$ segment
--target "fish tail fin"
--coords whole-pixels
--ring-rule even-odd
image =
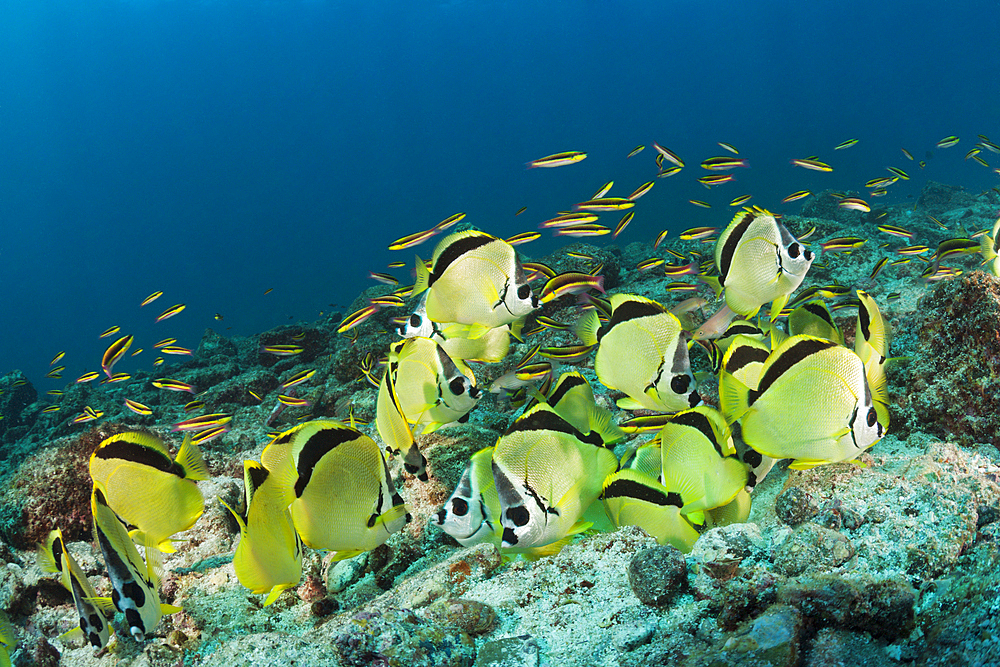
[[[190,433],[186,434],[175,461],[183,469],[185,478],[195,481],[209,480],[210,476],[201,452],[197,445],[193,443]]]
[[[574,331],[584,344],[592,346],[597,344],[598,340],[598,334],[600,327],[600,320],[596,310],[589,310],[584,315],[579,318]]]
[[[425,263],[418,255],[415,255],[415,265],[416,277],[413,289],[410,296],[416,296],[427,290],[429,286],[430,272]]]

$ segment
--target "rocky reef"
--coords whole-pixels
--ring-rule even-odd
[[[432,524],[433,515],[455,487],[471,454],[494,443],[516,414],[504,397],[488,393],[466,422],[419,438],[432,477],[419,483],[394,459],[390,469],[414,520],[377,549],[343,561],[306,549],[301,584],[267,607],[238,583],[231,561],[239,527],[220,502],[238,507],[243,496],[242,460],[259,458],[269,430],[287,428],[306,418],[375,420],[376,391],[358,370],[366,354],[383,355],[392,339],[392,309],[384,309],[348,337],[335,334],[342,314],[231,340],[208,330],[194,355],[185,362],[135,374],[129,383],[67,386],[59,412],[48,412],[27,377],[17,371],[0,378],[0,459],[3,463],[0,514],[0,604],[17,630],[14,665],[397,665],[470,667],[554,665],[632,666],[664,664],[688,666],[1000,665],[1000,378],[1000,282],[979,270],[976,255],[949,259],[963,275],[930,283],[920,278],[923,262],[888,267],[872,280],[872,265],[893,250],[879,247],[878,223],[906,226],[926,245],[991,226],[996,216],[996,193],[972,194],[931,183],[914,207],[886,207],[873,216],[839,208],[827,195],[783,222],[796,234],[816,226],[813,242],[846,235],[870,239],[850,255],[826,253],[802,286],[839,284],[866,289],[894,328],[888,379],[892,418],[888,436],[856,461],[794,471],[780,464],[755,487],[748,521],[705,530],[689,555],[661,545],[637,528],[582,534],[555,555],[529,560],[505,556],[489,544],[464,549]],[[70,594],[37,567],[34,547],[55,526],[61,527],[71,552],[100,595],[110,594],[101,557],[91,540],[88,459],[103,438],[137,428],[158,433],[177,447],[168,425],[183,418],[191,395],[151,387],[157,377],[171,377],[194,385],[210,410],[234,415],[227,434],[202,446],[212,478],[199,484],[207,509],[164,561],[162,600],[184,609],[161,620],[154,637],[141,645],[122,632],[101,655],[62,635],[76,623]],[[689,297],[666,291],[671,278],[634,269],[639,262],[664,253],[637,241],[621,247],[575,244],[571,249],[604,264],[607,287],[638,293],[668,304]],[[572,332],[549,329],[514,347],[506,362],[475,367],[481,386],[506,372],[529,345],[573,344]],[[307,367],[317,372],[298,392],[312,407],[276,406],[280,384]],[[574,322],[578,306],[571,297],[550,303],[544,313],[557,321]],[[586,270],[589,262],[561,252],[541,259],[557,270]],[[613,410],[616,393],[601,388],[590,369],[582,367],[603,406]],[[260,351],[264,345],[296,343],[305,351],[286,358]],[[833,309],[850,340],[856,311]],[[72,423],[85,405],[105,414],[96,422]],[[154,415],[140,416],[123,407],[125,397],[153,408]],[[356,307],[391,290],[378,285],[357,298]],[[702,247],[693,240],[671,245],[682,252]],[[708,360],[692,351],[696,371],[706,371]],[[939,217],[947,231],[926,219]]]

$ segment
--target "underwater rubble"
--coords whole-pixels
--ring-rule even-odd
[[[913,263],[886,268],[873,280],[872,265],[892,251],[881,247],[877,223],[904,226],[931,248],[947,237],[993,226],[999,202],[993,191],[976,195],[942,184],[928,184],[915,206],[849,211],[822,195],[782,221],[795,234],[816,226],[815,240],[841,235],[870,239],[849,254],[825,252],[802,286],[837,284],[863,288],[876,299],[893,330],[892,356],[887,363],[892,420],[887,436],[856,460],[796,471],[781,463],[755,486],[747,521],[706,529],[686,555],[630,525],[611,532],[586,531],[555,554],[534,560],[512,558],[488,543],[463,548],[434,524],[434,516],[459,482],[471,454],[496,443],[515,413],[500,394],[486,393],[466,423],[451,425],[419,438],[431,479],[422,483],[404,471],[401,456],[388,462],[392,480],[405,498],[413,519],[381,546],[343,561],[306,548],[300,583],[268,606],[239,583],[231,560],[240,528],[227,508],[243,504],[243,460],[259,458],[269,430],[291,428],[301,418],[355,419],[373,432],[378,392],[358,370],[368,352],[381,355],[396,338],[388,308],[375,313],[351,339],[336,333],[343,313],[332,313],[317,322],[286,325],[250,338],[226,338],[209,329],[192,357],[157,371],[138,371],[128,385],[70,385],[59,402],[104,412],[101,421],[73,425],[70,410],[43,414],[36,390],[20,371],[0,378],[0,452],[3,501],[0,510],[0,605],[17,629],[13,665],[398,665],[467,667],[684,665],[689,666],[1000,665],[1000,280],[981,270],[979,256],[962,256],[948,262],[964,271],[955,278],[927,282]],[[140,427],[170,439],[163,420],[122,408],[125,397],[181,418],[190,394],[154,389],[149,382],[164,375],[194,385],[213,412],[232,414],[228,433],[201,446],[211,478],[197,483],[207,503],[196,525],[178,535],[177,552],[165,554],[161,600],[184,610],[165,617],[144,644],[123,633],[99,654],[79,640],[59,637],[77,623],[71,595],[36,564],[35,547],[58,524],[74,557],[99,595],[111,594],[99,550],[91,540],[89,456],[105,438]],[[601,248],[579,242],[567,248],[604,263],[605,287],[670,303],[684,298],[665,289],[671,278],[630,269],[651,255],[650,242]],[[317,372],[296,394],[311,406],[277,405],[274,396],[283,382],[306,367]],[[527,344],[516,343],[505,362],[474,366],[481,387],[509,371]],[[577,301],[565,296],[548,304],[544,314],[562,322],[576,319]],[[619,394],[601,387],[590,368],[578,367],[594,386],[596,404],[612,411]],[[539,259],[560,272],[584,266],[564,250]],[[576,341],[572,331],[548,329],[530,341],[563,346]],[[261,349],[293,339],[305,352],[291,357],[269,354]],[[392,291],[380,284],[357,297],[352,310]],[[855,312],[833,315],[849,340],[854,339]],[[701,396],[717,406],[719,396],[710,381]],[[705,357],[691,353],[695,372],[710,368]],[[699,249],[698,240],[674,244],[675,249]],[[925,218],[930,214],[950,226],[947,232]]]

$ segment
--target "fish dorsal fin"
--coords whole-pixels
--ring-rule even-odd
[[[416,296],[427,290],[429,283],[430,273],[425,262],[417,255],[415,255],[415,265],[416,279],[410,296]]]
[[[184,439],[176,458],[176,463],[183,469],[185,478],[194,481],[208,480],[210,478],[206,463],[199,448],[193,442],[190,434],[187,434]]]
[[[599,339],[600,323],[599,317],[596,310],[592,309],[584,313],[579,319],[575,328],[575,332],[584,344],[589,345],[596,345]]]

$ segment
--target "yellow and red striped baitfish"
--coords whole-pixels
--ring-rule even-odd
[[[910,152],[904,148],[900,148],[905,157],[907,157],[909,160],[914,161],[914,158]]]
[[[656,181],[649,181],[639,186],[633,193],[632,193],[626,198],[633,201],[634,201],[650,191]]]
[[[799,200],[803,199],[812,195],[811,191],[805,190],[800,190],[802,191],[797,191],[789,195],[782,199],[782,203],[790,203]]]
[[[164,359],[163,357],[158,357],[153,361],[153,365],[156,366],[163,364],[165,360]]]
[[[870,205],[860,198],[846,197],[837,202],[839,207],[867,213],[871,211]]]
[[[546,303],[568,294],[577,294],[595,289],[602,293],[606,292],[603,286],[604,276],[596,276],[572,271],[559,274],[549,279],[543,288],[539,299],[539,303]]]
[[[138,349],[132,352],[131,357],[134,357],[138,355],[143,352],[143,348],[138,348]]]
[[[605,235],[611,233],[611,229],[602,225],[596,224],[578,224],[556,229],[554,235],[577,237],[588,237]]]
[[[587,158],[587,154],[582,151],[564,151],[561,153],[555,153],[524,163],[528,169],[537,169],[541,167],[549,168],[552,167],[563,167],[569,164],[574,164]]]
[[[915,235],[913,232],[902,227],[886,224],[882,224],[877,226],[880,231],[886,234],[902,238],[908,239],[912,241]]]
[[[199,446],[216,439],[220,437],[229,431],[228,425],[221,425],[204,430],[191,436],[191,440],[192,444]]]
[[[102,384],[105,383],[116,383],[125,381],[131,378],[130,374],[121,372],[123,373],[116,373],[107,378],[102,380]]]
[[[925,245],[913,245],[899,248],[895,251],[897,254],[911,256],[919,255],[929,251],[929,247]]]
[[[279,402],[286,406],[297,407],[307,407],[311,405],[311,403],[305,399],[297,397],[280,394],[278,396]]]
[[[178,346],[165,346],[159,350],[164,354],[179,355],[192,355],[192,351],[190,349]]]
[[[123,336],[107,347],[109,348],[104,351],[104,355],[101,359],[101,366],[108,377],[111,377],[111,370],[114,366],[125,354],[132,345],[132,336]]]
[[[174,338],[166,338],[154,344],[154,348],[160,348],[172,345],[178,341]]]
[[[191,418],[175,423],[171,429],[172,432],[200,431],[206,429],[226,424],[232,420],[232,415],[221,413],[213,413]]]
[[[316,371],[313,369],[309,369],[297,373],[280,384],[281,388],[286,389],[296,386],[305,382],[315,375]]]
[[[803,159],[793,159],[789,161],[792,165],[816,171],[829,172],[833,172],[833,167],[827,164],[817,160],[809,158]]]
[[[667,264],[664,268],[664,275],[671,277],[675,277],[685,275],[692,275],[698,272],[697,271],[694,262],[683,265]]]
[[[41,410],[42,413],[51,413],[56,412],[60,410],[60,406],[58,405],[49,405]]]
[[[438,230],[432,229],[419,232],[402,237],[389,244],[388,250],[398,250],[413,247],[423,243],[437,234]]]
[[[550,362],[538,362],[526,365],[516,370],[514,374],[517,379],[521,381],[529,381],[541,378],[546,376],[552,372],[552,366]]]
[[[735,198],[730,202],[729,206],[739,206],[745,203],[751,199],[753,195],[746,194],[748,195],[743,195]]]
[[[638,145],[627,155],[627,159],[631,158],[639,153],[644,150],[645,146],[643,145]]]
[[[155,322],[159,322],[174,316],[178,314],[186,308],[185,304],[177,304],[163,311],[155,320]]]
[[[617,238],[617,237],[629,224],[632,220],[634,216],[634,211],[629,211],[624,215],[619,223],[616,228],[613,234],[613,238]]]
[[[654,251],[658,247],[666,238],[668,236],[669,230],[662,230],[659,234],[655,240],[653,246]]]
[[[99,372],[93,371],[94,372],[89,372],[82,375],[75,381],[78,383],[84,383],[92,381],[99,377]]]
[[[387,294],[374,297],[368,300],[371,305],[376,305],[382,307],[404,307],[406,303],[403,297],[397,294]]]
[[[188,392],[194,395],[195,391],[194,386],[178,380],[167,378],[162,378],[152,381],[153,386],[163,389],[174,391],[179,391]]]
[[[959,137],[953,135],[945,138],[937,142],[936,146],[939,148],[945,148],[953,146],[959,143]]]
[[[147,297],[140,303],[140,308],[151,303],[163,295],[163,291],[156,291],[151,294]]]
[[[613,180],[606,183],[593,194],[589,199],[598,199],[604,197],[610,190],[614,184]]]
[[[390,262],[386,267],[392,269],[404,268],[406,265],[406,263],[401,261]]]
[[[112,326],[100,334],[98,338],[104,338],[119,332],[121,328],[118,326]]]
[[[735,157],[723,156],[725,157],[712,157],[705,160],[701,163],[701,167],[705,169],[714,171],[727,170],[739,167],[749,167],[748,160]]]
[[[711,208],[711,204],[700,200],[696,200],[690,199],[689,203],[702,208],[707,208],[705,209]]]
[[[543,315],[541,315],[536,318],[536,322],[540,325],[544,327],[559,330],[569,330],[570,325],[557,321],[550,317]]]
[[[684,162],[672,151],[654,142],[652,145],[662,157],[676,165],[677,167],[682,168],[685,166]]]
[[[697,290],[698,286],[693,284],[682,282],[670,282],[663,288],[669,292],[688,292]]]
[[[435,225],[433,229],[439,232],[446,230],[463,220],[466,216],[466,213],[462,212],[452,215]]]
[[[580,151],[565,151],[533,160],[526,163],[527,169],[538,168],[549,168],[563,166],[576,163],[581,161],[587,157],[587,153]]]
[[[724,149],[735,155],[739,154],[738,150],[732,145],[728,143],[724,142],[717,142],[717,144]]]
[[[123,400],[126,408],[139,415],[151,415],[153,411],[147,406],[136,401],[127,398]]]
[[[64,351],[59,351],[61,352],[57,353],[50,363],[50,367],[51,366],[55,364],[61,360],[65,356],[66,352]]]
[[[386,273],[370,272],[369,273],[369,277],[383,284],[395,286],[399,284],[398,279],[391,275]]]
[[[889,257],[883,257],[877,261],[871,273],[870,272],[869,280],[874,280],[877,275],[879,274],[889,261]]]
[[[838,237],[827,241],[821,244],[822,250],[829,252],[843,251],[855,249],[863,245],[868,239],[856,237]]]
[[[850,139],[841,143],[834,147],[834,150],[842,150],[853,146],[858,143],[858,139]]]
[[[680,172],[682,168],[678,166],[674,166],[666,169],[657,173],[656,178],[666,178],[675,175]]]
[[[351,314],[341,322],[337,329],[337,333],[343,333],[361,324],[373,315],[379,310],[379,306],[373,305],[369,305]]]
[[[604,212],[622,210],[630,208],[634,206],[635,202],[631,199],[619,197],[604,197],[577,203],[573,207],[575,211],[581,211]]]
[[[578,224],[582,224],[595,222],[600,218],[596,213],[588,212],[579,212],[575,213],[570,213],[559,215],[553,218],[546,220],[539,224],[539,228],[545,229],[550,228],[558,228]]]
[[[681,232],[679,238],[683,240],[693,240],[702,239],[713,235],[719,230],[715,227],[694,227]]]
[[[898,168],[892,167],[887,167],[886,169],[900,178],[905,180],[909,180],[911,178],[903,170]]]
[[[643,272],[648,271],[660,265],[664,264],[665,260],[662,258],[650,258],[639,263],[636,267],[638,271]]]
[[[531,242],[541,237],[541,232],[524,232],[510,237],[504,240],[511,246],[517,246]]]
[[[539,349],[538,354],[543,357],[556,360],[565,363],[574,363],[584,360],[596,346],[590,345],[570,345],[568,346],[547,347]]]
[[[549,279],[557,275],[556,271],[542,262],[523,262],[522,267],[526,273],[535,272],[539,277],[543,277]]]
[[[735,180],[735,177],[731,174],[711,174],[698,178],[699,183],[710,189],[711,187]]]
[[[527,210],[527,206],[522,206],[514,215],[515,215],[515,217],[522,214],[523,213]]]

